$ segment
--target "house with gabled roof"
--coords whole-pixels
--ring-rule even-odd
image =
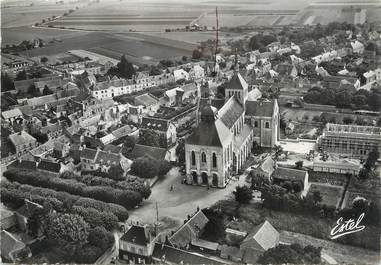
[[[97,149],[83,148],[80,152],[80,157],[82,170],[87,171],[96,171],[107,172],[112,167],[121,167],[125,173],[127,172],[131,164],[126,157],[125,157],[120,153],[115,153],[110,151],[112,150],[103,151],[99,148]]]
[[[190,245],[192,241],[199,238],[209,220],[201,210],[197,210],[197,212],[184,221],[184,224],[172,235],[168,239],[171,244],[175,247],[184,248]]]
[[[276,247],[279,243],[279,233],[266,219],[266,221],[257,226],[252,232],[248,234],[241,244],[240,249],[242,253],[242,261],[247,264],[254,264],[257,262],[257,258],[265,251],[271,248]]]

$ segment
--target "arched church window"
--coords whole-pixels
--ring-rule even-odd
[[[254,121],[254,127],[258,127],[258,121]]]
[[[265,124],[265,128],[269,128],[269,122],[266,122]]]
[[[203,151],[202,153],[201,158],[202,163],[206,163],[206,155]]]
[[[195,153],[193,150],[191,153],[191,161],[192,165],[195,165],[196,164],[195,157]]]
[[[212,158],[212,165],[215,169],[217,166],[217,158],[215,153],[213,153]]]

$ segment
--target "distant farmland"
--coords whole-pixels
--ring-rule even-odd
[[[62,42],[52,44],[45,47],[28,51],[28,56],[33,57],[37,57],[47,55],[52,55],[68,51],[74,49],[83,49],[98,53],[118,60],[122,54],[126,54],[129,60],[136,64],[149,64],[156,63],[163,59],[177,59],[183,56],[191,56],[193,50],[196,46],[195,45],[174,40],[169,40],[154,36],[147,36],[139,34],[112,34],[97,32],[93,32],[82,36],[64,39]]]

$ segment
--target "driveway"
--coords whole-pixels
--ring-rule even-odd
[[[142,206],[130,212],[130,217],[128,221],[148,223],[153,224],[156,220],[156,202],[158,205],[158,212],[160,223],[166,228],[163,230],[170,230],[176,228],[183,223],[183,220],[186,219],[188,214],[194,213],[197,209],[197,207],[203,208],[211,206],[216,202],[230,196],[237,185],[245,185],[245,175],[241,175],[239,180],[232,179],[225,189],[210,188],[209,191],[206,187],[183,184],[181,182],[184,177],[179,172],[179,168],[172,168],[165,178],[154,185],[152,189],[152,193],[149,199],[143,202]],[[172,184],[174,188],[173,191],[169,191]]]

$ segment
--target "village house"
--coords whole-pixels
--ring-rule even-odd
[[[297,183],[301,184],[301,196],[305,196],[307,193],[309,188],[308,179],[308,172],[304,170],[295,169],[277,166],[275,169],[272,176],[271,175],[272,182],[273,184],[280,185],[285,182],[288,181],[292,183]]]
[[[15,122],[19,122],[19,123],[23,121],[23,115],[19,108],[15,108],[10,110],[4,111],[1,112],[1,115],[4,121],[9,123],[12,124]]]
[[[349,174],[355,176],[357,176],[360,171],[360,161],[357,159],[345,158],[341,158],[338,156],[333,154],[329,154],[324,160],[323,158],[318,156],[314,158],[313,163],[313,171],[318,172],[325,172],[341,174]]]
[[[174,124],[169,120],[161,119],[162,118],[148,117],[143,117],[142,120],[139,135],[140,138],[144,136],[147,132],[151,131],[157,134],[159,137],[161,144],[160,148],[161,147],[167,148],[172,146],[176,144],[177,137],[176,134],[176,128]]]
[[[268,155],[256,164],[250,167],[250,171],[253,176],[258,177],[264,180],[271,182],[271,175],[272,177],[274,171],[276,168],[276,163],[272,158],[270,155]]]
[[[134,100],[134,105],[137,106],[142,106],[143,108],[141,109],[142,113],[141,114],[153,115],[157,112],[160,107],[160,103],[159,99],[152,95],[153,94],[146,93],[135,97]]]
[[[173,73],[175,81],[182,80],[189,80],[190,78],[190,76],[188,72],[183,69],[177,69],[173,71]]]
[[[190,245],[192,241],[196,240],[200,236],[209,220],[202,211],[198,209],[192,216],[188,216],[188,219],[184,221],[184,224],[174,233],[168,239],[172,246],[180,248],[184,248]]]
[[[121,154],[116,154],[109,151],[103,151],[99,149],[82,148],[82,151],[80,148],[80,155],[81,167],[83,171],[99,171],[107,173],[111,167],[121,167],[125,173],[129,169],[130,163],[127,158],[126,158]]]
[[[267,220],[259,225],[250,233],[247,236],[240,245],[240,249],[242,253],[242,261],[246,264],[255,264],[259,256],[268,249],[276,247],[279,243],[279,233]]]
[[[326,88],[329,89],[335,89],[345,84],[350,84],[354,86],[354,88],[358,88],[360,85],[360,80],[358,80],[358,78],[350,76],[325,76],[323,79],[322,85]]]
[[[22,131],[9,135],[9,139],[13,146],[14,146],[16,153],[16,154],[20,154],[24,153],[29,150],[35,148],[37,145],[37,140],[32,136],[26,132],[25,131]]]
[[[152,263],[152,254],[154,250],[155,244],[159,240],[159,236],[152,229],[145,225],[133,224],[127,231],[119,240],[119,258],[120,260],[129,264],[131,263],[136,264],[148,264]]]

